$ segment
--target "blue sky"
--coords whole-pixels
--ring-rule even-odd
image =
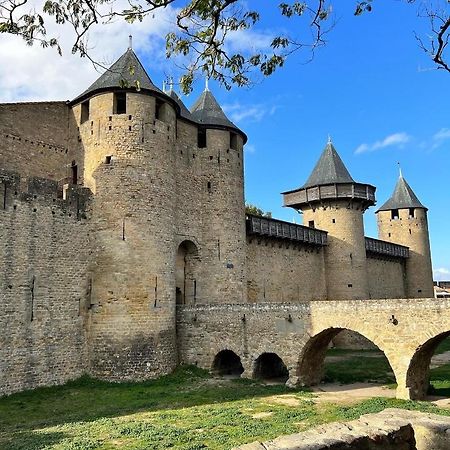
[[[413,33],[425,35],[429,26],[427,20],[418,18],[416,7],[397,0],[375,0],[373,13],[353,17],[354,3],[335,0],[336,25],[328,36],[328,45],[318,50],[312,62],[305,64],[310,55],[300,53],[292,56],[284,67],[268,78],[261,78],[249,89],[233,89],[230,93],[211,81],[210,87],[230,118],[248,134],[249,138],[245,153],[245,190],[246,200],[272,212],[275,217],[290,220],[298,216],[294,210],[283,208],[280,192],[300,186],[307,178],[326,143],[328,134],[355,180],[376,185],[379,206],[391,195],[398,176],[397,162],[401,163],[403,174],[420,199],[429,209],[429,222],[434,268],[438,277],[450,280],[449,240],[446,230],[450,215],[447,175],[450,167],[450,73],[434,70],[431,62],[418,46]],[[16,38],[4,37],[0,57],[11,62],[0,68],[0,101],[57,100],[74,98],[99,76],[86,61],[70,55],[68,50],[61,59],[49,50],[26,46]],[[134,48],[155,83],[160,86],[165,76],[178,73],[171,61],[164,60],[163,35],[172,27],[171,10],[165,16],[147,19],[141,24],[128,25],[121,22],[91,33],[91,42],[94,55],[111,64],[126,49],[130,32],[134,37]],[[261,8],[262,20],[257,29],[234,40],[233,46],[264,45],[270,35],[296,25],[274,14],[274,3],[249,0],[248,5]],[[366,235],[376,236],[375,206],[365,213]],[[189,107],[203,89],[204,81],[198,80],[192,95],[182,98]],[[67,31],[56,30],[68,49],[71,41]]]

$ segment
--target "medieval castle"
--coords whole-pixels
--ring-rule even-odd
[[[86,373],[108,380],[139,380],[169,373],[180,363],[194,363],[206,368],[235,363],[234,358],[242,359],[244,376],[251,376],[258,354],[283,354],[283,336],[304,332],[311,304],[321,301],[392,299],[434,297],[426,209],[401,175],[392,196],[377,211],[379,239],[364,237],[363,212],[375,203],[375,186],[354,181],[331,142],[327,144],[305,185],[283,194],[285,205],[303,212],[304,226],[278,220],[244,215],[243,147],[247,136],[227,118],[209,89],[204,91],[189,111],[173,90],[162,92],[151,81],[132,49],[128,49],[117,62],[85,91],[72,101],[0,104],[0,306],[0,395],[38,386],[62,383]],[[263,331],[276,311],[272,332]],[[290,375],[295,370],[286,363]],[[250,341],[258,341],[253,350]]]

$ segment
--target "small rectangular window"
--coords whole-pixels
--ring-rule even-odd
[[[112,155],[107,155],[105,158],[105,163],[107,164],[111,164],[112,159]]]
[[[207,147],[207,143],[206,130],[202,128],[199,128],[198,130],[197,139],[198,143],[197,144],[199,148],[205,148]]]
[[[348,287],[351,288],[352,288],[352,284],[348,284]]]
[[[399,211],[398,209],[395,209],[391,210],[391,219],[394,220],[400,219],[399,218]]]
[[[335,219],[332,219],[332,222],[333,224],[337,222],[336,221]]]
[[[121,92],[119,93],[115,93],[114,96],[114,114],[126,114],[126,108],[127,104],[126,99],[126,94],[125,92]]]
[[[315,224],[313,220],[309,221],[308,227],[309,226],[311,228],[315,228]]]
[[[409,218],[414,218],[415,216],[415,209],[413,208],[409,208]]]
[[[230,132],[230,148],[234,150],[237,150],[238,148],[238,137],[236,133]]]
[[[83,123],[89,120],[89,99],[81,104],[81,113],[80,122]]]

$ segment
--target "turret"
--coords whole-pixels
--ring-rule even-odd
[[[174,143],[176,136],[176,118],[179,108],[175,101],[155,87],[133,50],[129,48],[112,67],[70,104],[79,130],[78,140],[84,154],[84,184],[94,192],[91,215],[92,260],[90,290],[91,316],[89,332],[91,345],[90,365],[93,376],[116,380],[149,378],[170,372],[176,365],[175,330],[175,257],[176,251],[174,239]]]
[[[398,180],[393,193],[389,200],[380,207],[377,212],[378,231],[380,239],[404,245],[409,247],[409,257],[406,261],[406,293],[408,298],[434,297],[433,286],[431,257],[427,218],[427,209],[419,200],[401,173]]]
[[[328,299],[362,299],[368,297],[368,288],[363,218],[363,213],[367,208],[375,203],[375,187],[354,181],[330,140],[330,138],[319,160],[305,184],[300,188],[283,193],[285,205],[302,212],[304,225],[328,231],[328,245],[325,250],[327,282]]]
[[[210,90],[206,87],[191,109],[192,118],[199,124],[197,140],[198,153],[203,163],[202,176],[204,206],[201,212],[203,227],[204,252],[202,258],[205,264],[204,282],[202,289],[203,302],[214,302],[241,303],[246,301],[246,244],[243,170],[243,146],[246,141],[246,135],[228,119]]]

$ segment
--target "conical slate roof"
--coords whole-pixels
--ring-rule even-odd
[[[138,83],[141,90],[153,91],[162,94],[162,91],[157,88],[153,83],[139,60],[133,50],[130,48],[106,71],[85,91],[71,102],[73,104],[81,101],[97,92],[118,88],[136,88]]]
[[[418,199],[412,189],[401,174],[396,185],[393,193],[389,200],[382,205],[377,211],[384,211],[396,209],[415,208],[420,208],[427,209]]]
[[[313,186],[337,183],[353,183],[354,181],[330,140],[327,144],[311,174],[302,188],[305,188]]]
[[[180,113],[181,117],[187,119],[191,121],[194,120],[191,113],[185,105],[180,98],[175,92],[172,88],[168,95],[179,105],[180,109]]]
[[[226,116],[219,104],[211,92],[207,88],[205,90],[191,108],[192,117],[196,122],[207,125],[215,125],[228,127],[238,129]]]

